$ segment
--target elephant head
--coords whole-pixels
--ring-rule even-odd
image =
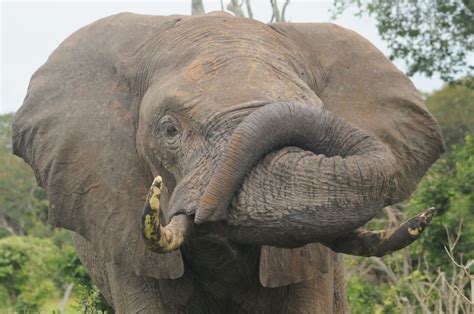
[[[195,237],[209,232],[243,245],[291,248],[317,242],[348,251],[338,239],[345,238],[374,217],[382,207],[407,199],[429,166],[439,157],[444,148],[438,124],[428,112],[412,83],[368,42],[352,32],[331,24],[269,24],[215,13],[197,17],[171,16],[167,17],[121,14],[100,20],[71,35],[33,76],[23,107],[17,112],[13,128],[14,151],[33,167],[39,183],[46,189],[50,202],[49,223],[74,231],[88,240],[110,260],[126,265],[137,274],[157,278],[179,278],[183,273],[182,255],[175,245],[165,254],[157,254],[147,249],[141,238],[142,206],[154,177],[161,176],[160,212],[151,217],[164,220],[163,235],[169,237]]]

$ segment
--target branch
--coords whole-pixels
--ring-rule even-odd
[[[474,279],[474,275],[470,275],[469,269],[473,264],[474,266],[474,260],[470,260],[467,265],[464,265],[457,263],[451,253],[445,245],[444,248],[447,254],[451,260],[454,265],[459,268],[461,268],[468,277]]]
[[[378,269],[386,273],[390,282],[395,283],[397,283],[399,279],[398,278],[395,274],[380,258],[376,257],[371,257],[371,261],[373,261],[378,267]]]
[[[250,0],[247,0],[245,1],[247,10],[248,17],[249,19],[253,19],[253,12],[251,7]]]
[[[384,230],[372,231],[360,229],[355,230],[340,238],[330,243],[323,243],[336,252],[359,256],[382,256],[404,248],[419,238],[424,229],[430,222],[435,212],[435,208],[430,208],[405,222],[399,226],[394,228]]]
[[[281,13],[281,16],[280,21],[285,22],[286,20],[285,16],[286,10],[287,7],[290,1],[291,0],[286,0],[286,1],[283,6]]]
[[[270,0],[270,3],[272,7],[272,16],[270,22],[273,22],[275,20],[277,23],[279,20],[280,16],[278,7],[277,0]]]
[[[233,13],[234,13],[234,15],[241,17],[245,17],[245,16],[241,7],[243,3],[243,2],[239,4],[238,1],[239,0],[232,0],[228,3],[227,8],[227,10]]]
[[[205,14],[205,10],[203,5],[202,0],[192,0],[192,15],[201,15]]]
[[[448,240],[449,250],[452,251],[453,251],[460,239],[462,233],[463,217],[464,216],[461,216],[459,222],[456,235],[456,238],[453,242],[451,238],[451,234],[450,230],[446,224],[444,224],[444,226]]]
[[[4,229],[12,235],[18,235],[22,236],[26,235],[26,233],[20,225],[13,219],[6,214],[3,213],[3,209],[0,209],[0,229],[2,228]]]
[[[59,313],[64,313],[64,310],[69,299],[71,295],[72,290],[74,286],[75,285],[71,283],[67,284],[67,285],[65,290],[61,301],[59,307]]]

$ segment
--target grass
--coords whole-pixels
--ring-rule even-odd
[[[61,302],[61,298],[52,298],[48,300],[43,304],[43,305],[40,312],[43,313],[59,313],[59,306]],[[69,299],[65,307],[63,314],[70,314],[81,313],[81,311],[77,309],[77,303],[74,294],[72,294]]]

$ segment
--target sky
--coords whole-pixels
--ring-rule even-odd
[[[121,12],[129,12],[153,15],[191,14],[191,0],[159,0],[111,1],[107,0],[93,1],[73,1],[67,0],[47,2],[43,1],[11,1],[0,0],[0,60],[0,114],[16,111],[21,105],[25,96],[31,75],[43,64],[58,45],[72,33],[78,29],[100,18]],[[369,17],[354,17],[354,11],[347,11],[336,20],[331,20],[331,14],[332,0],[291,0],[286,16],[290,22],[332,22],[353,30],[357,32],[369,40],[379,49],[387,55],[389,51],[377,32],[375,21]],[[430,78],[418,75],[411,78],[416,87],[423,92],[431,92],[442,87],[443,83],[438,77]],[[251,0],[254,18],[267,23],[271,17],[271,7],[268,0]],[[203,0],[206,12],[221,9],[220,1]],[[406,67],[403,61],[396,61],[396,66],[403,71]]]

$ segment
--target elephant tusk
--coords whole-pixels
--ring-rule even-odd
[[[162,178],[157,175],[151,186],[146,201],[142,218],[142,233],[148,248],[154,252],[165,253],[173,251],[179,248],[186,240],[192,229],[193,225],[192,219],[186,215],[182,214],[173,216],[169,224],[163,227],[160,222],[160,201],[162,186]]]
[[[382,256],[404,248],[419,238],[423,231],[430,222],[436,210],[432,207],[406,221],[397,227],[385,230],[372,231],[360,229],[357,229],[330,243],[323,243],[334,251],[338,253],[360,256]]]

